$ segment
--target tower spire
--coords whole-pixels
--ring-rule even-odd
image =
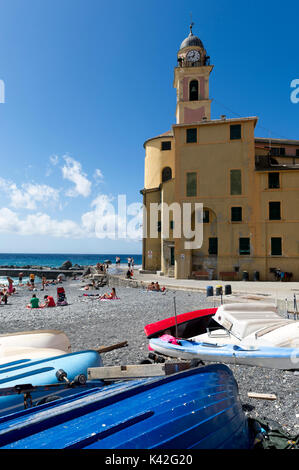
[[[194,22],[192,22],[192,13],[190,13],[190,34],[193,34],[192,29],[193,25],[194,27]]]

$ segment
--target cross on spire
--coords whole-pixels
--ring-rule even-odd
[[[190,13],[190,34],[193,34],[192,29],[192,28],[194,25],[194,23],[192,21],[192,13]]]

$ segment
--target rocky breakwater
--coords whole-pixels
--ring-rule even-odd
[[[17,278],[15,277],[19,277],[19,273],[22,273],[23,277],[27,277],[31,274],[34,274],[38,277],[45,277],[48,279],[57,279],[58,274],[62,274],[67,277],[81,276],[86,268],[87,267],[76,265],[78,264],[73,265],[68,259],[58,268],[52,268],[48,266],[40,266],[30,265],[18,266],[12,265],[8,266],[0,266],[0,276],[3,277],[7,276]]]

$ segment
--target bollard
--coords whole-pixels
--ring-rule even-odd
[[[232,293],[231,285],[225,285],[225,295],[233,294]]]
[[[209,296],[213,296],[214,294],[213,290],[213,286],[207,286],[206,289],[206,294],[207,298]]]
[[[221,285],[217,285],[216,288],[216,296],[218,295],[222,295],[223,293],[222,287]]]

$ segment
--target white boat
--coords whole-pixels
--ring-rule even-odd
[[[52,348],[36,348],[24,347],[14,348],[6,347],[2,352],[0,356],[0,366],[8,364],[8,363],[17,365],[21,362],[27,362],[42,359],[54,357],[61,356],[66,354],[66,352],[60,349]]]
[[[13,361],[17,361],[19,357],[30,359],[35,359],[45,357],[51,357],[59,355],[71,353],[71,345],[67,336],[64,332],[57,330],[34,330],[30,331],[20,332],[0,335],[0,364],[2,364]]]
[[[208,342],[216,345],[239,344],[246,338],[246,343],[261,346],[268,346],[292,348],[299,347],[299,322],[282,318],[277,312],[277,308],[270,304],[252,303],[246,304],[225,304],[220,306],[215,314],[212,318],[219,324],[220,328],[206,331],[208,332],[188,339],[198,342]]]
[[[235,344],[217,345],[209,343],[199,342],[193,342],[189,340],[178,340],[176,344],[165,341],[161,338],[152,338],[149,343],[151,348],[158,353],[166,356],[184,359],[197,359],[205,361],[218,362],[229,364],[234,364],[288,370],[292,370],[299,369],[299,348],[288,348],[261,346],[246,345],[245,343]]]

